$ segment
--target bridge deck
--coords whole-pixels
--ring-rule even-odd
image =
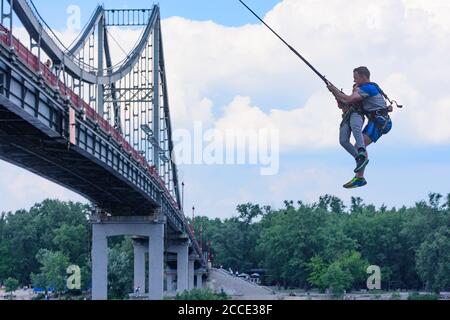
[[[0,95],[0,158],[14,164],[79,193],[114,214],[123,215],[135,214],[140,215],[149,215],[158,205],[150,200],[147,196],[139,193],[130,182],[106,166],[104,162],[100,161],[85,151],[75,146],[69,147],[65,140],[52,137],[39,129],[29,122],[31,117],[24,112],[20,115],[15,114],[21,110],[11,103],[4,97]]]
[[[0,24],[0,55],[2,59],[0,65],[0,158],[26,169],[78,193],[114,215],[148,215],[160,206],[159,196],[163,193],[172,207],[177,205],[165,187],[164,183],[155,171],[136,150],[131,147],[128,142],[84,101],[68,88],[15,37],[9,38],[10,31]],[[69,113],[69,105],[79,114],[82,109],[86,116],[76,124],[76,144],[68,144]],[[136,188],[137,183],[143,190]],[[64,97],[68,97],[68,101],[64,102]]]

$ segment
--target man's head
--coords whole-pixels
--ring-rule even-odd
[[[355,68],[353,72],[354,74],[354,81],[356,85],[360,85],[367,82],[370,82],[370,72],[368,68],[363,66],[361,67]]]

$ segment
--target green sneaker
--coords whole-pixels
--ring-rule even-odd
[[[366,184],[367,186],[367,181],[363,178],[354,177],[352,180],[342,186],[347,189],[351,189],[365,186]]]
[[[359,153],[356,159],[356,167],[354,171],[356,173],[357,173],[361,171],[366,167],[369,162],[369,160],[366,156],[365,153]]]

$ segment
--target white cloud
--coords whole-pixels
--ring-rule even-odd
[[[254,23],[238,27],[225,27],[210,21],[200,22],[178,17],[163,20],[162,26],[173,128],[191,128],[195,121],[202,121],[205,128],[209,126],[222,130],[236,128],[279,129],[281,147],[284,152],[334,148],[341,152],[338,140],[339,113],[332,98],[319,79],[261,24]],[[372,71],[373,77],[391,97],[404,105],[404,110],[393,113],[394,129],[383,143],[406,144],[420,146],[441,145],[450,144],[450,97],[447,86],[450,66],[447,62],[450,49],[450,2],[446,0],[375,0],[370,3],[356,0],[285,0],[273,8],[264,19],[332,81],[348,91],[352,83],[352,68],[366,64]],[[299,170],[296,174],[287,174],[278,182],[273,179],[272,192],[282,197],[287,190],[295,189],[303,181],[321,181],[307,197],[313,200],[337,182],[323,174],[324,169],[317,166]],[[133,47],[140,33],[134,30],[116,30],[110,32],[125,50]],[[110,41],[114,57],[118,60],[124,55],[118,45]],[[73,39],[74,35],[64,31],[63,39]],[[273,96],[286,97],[281,101],[274,101]],[[212,197],[211,206],[218,199]],[[230,199],[224,196],[224,203]]]
[[[1,196],[0,207],[0,212],[14,211],[20,208],[28,209],[36,203],[42,201],[47,198],[54,198],[63,201],[79,201],[85,203],[88,201],[79,195],[60,186],[50,181],[29,172],[21,168],[14,166],[3,161],[0,161],[0,192]]]
[[[191,129],[194,121],[201,121],[204,127],[215,126],[219,129],[252,126],[256,128],[277,128],[281,130],[280,135],[282,151],[324,148],[338,148],[337,133],[339,118],[334,102],[319,79],[261,24],[249,24],[238,27],[225,27],[210,21],[192,21],[178,16],[162,20],[172,119],[175,127]],[[345,1],[285,0],[277,5],[265,16],[265,20],[308,59],[338,85],[349,89],[352,83],[351,70],[357,65],[368,65],[373,73],[373,80],[379,82],[389,95],[405,105],[405,110],[394,115],[395,127],[402,131],[404,142],[412,144],[445,144],[450,142],[450,127],[442,121],[436,121],[432,127],[424,125],[423,119],[430,116],[442,119],[450,117],[450,110],[445,105],[447,100],[445,80],[450,71],[450,65],[444,64],[449,50],[450,21],[445,18],[450,11],[449,1],[395,0],[376,0],[369,4],[355,0]],[[119,62],[138,40],[142,31],[133,29],[111,28],[109,33],[113,59]],[[67,45],[76,37],[72,31],[58,33]],[[286,97],[282,102],[271,101],[277,94]],[[270,105],[261,105],[252,101],[271,100]],[[227,96],[227,101],[216,98]],[[248,102],[240,97],[250,97]]]
[[[251,106],[251,98],[237,96],[229,105],[224,108],[224,114],[215,124],[216,128],[222,131],[231,130],[238,130],[243,128],[256,130],[263,129],[278,130],[280,135],[280,147],[285,150],[304,149],[318,149],[332,147],[336,144],[339,124],[339,118],[340,112],[338,108],[330,102],[329,96],[323,92],[316,92],[309,98],[304,107],[291,110],[273,109],[266,113],[256,106]]]
[[[445,105],[447,99],[444,85],[450,66],[443,63],[450,48],[450,44],[447,40],[450,21],[438,18],[442,12],[450,11],[450,3],[426,1],[378,0],[369,5],[360,1],[341,1],[285,0],[267,14],[266,20],[295,47],[338,84],[351,87],[351,70],[357,65],[368,65],[373,73],[373,80],[378,81],[389,95],[405,105],[404,110],[393,115],[398,136],[407,144],[441,144],[450,142],[450,127],[443,121],[436,121],[433,126],[427,126],[427,114],[441,119],[450,118],[450,110]],[[334,103],[320,81],[264,27],[258,24],[229,28],[210,22],[198,22],[176,17],[164,20],[163,28],[167,59],[171,98],[174,118],[178,121],[177,111],[180,106],[185,110],[194,109],[205,98],[211,101],[211,108],[207,110],[209,124],[211,119],[211,109],[214,115],[214,124],[221,129],[233,127],[257,127],[280,128],[281,145],[284,151],[339,147],[336,141],[339,118]],[[284,103],[273,103],[269,109],[250,102],[268,97],[282,91],[289,97],[294,97],[287,107]],[[218,96],[222,92],[235,92],[228,105],[220,109],[211,97]],[[186,99],[188,91],[190,99]]]
[[[450,14],[450,8],[449,4],[447,0],[434,0],[430,1],[422,0],[403,0],[405,6],[410,12],[414,12],[415,10],[423,12],[428,15],[431,22],[449,31],[450,30],[450,26],[448,18]]]

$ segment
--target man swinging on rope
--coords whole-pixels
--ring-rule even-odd
[[[336,98],[340,107],[345,112],[340,134],[341,145],[356,159],[357,165],[354,171],[356,175],[351,181],[344,185],[345,188],[351,188],[362,187],[368,183],[364,178],[364,170],[368,163],[368,158],[366,147],[373,142],[376,143],[381,136],[388,133],[392,129],[392,124],[388,112],[392,112],[392,104],[395,103],[398,108],[403,108],[394,100],[390,100],[377,84],[370,82],[370,73],[367,67],[359,67],[354,70],[354,79],[355,85],[352,95],[348,96],[343,93],[333,85],[308,61],[296,50],[290,45],[277,33],[242,0],[238,1],[244,6],[264,25],[277,37],[298,57],[323,81]],[[352,131],[356,141],[356,146],[352,146],[348,140]],[[364,116],[368,116],[369,122],[362,132],[361,130],[364,123]],[[391,104],[387,106],[385,99]]]
[[[370,82],[370,72],[367,67],[359,67],[354,70],[354,84],[353,93],[349,96],[342,92],[330,83],[327,86],[338,102],[338,106],[344,111],[343,119],[340,130],[340,144],[356,159],[355,177],[343,186],[345,188],[355,188],[365,186],[367,182],[364,177],[365,168],[369,161],[366,147],[372,143],[376,143],[383,134],[387,134],[392,129],[392,123],[388,113],[392,111],[392,106],[387,106],[385,99],[387,97],[377,84]],[[355,139],[355,146],[351,145],[349,141],[351,132]],[[368,117],[369,121],[363,131],[364,116]]]

